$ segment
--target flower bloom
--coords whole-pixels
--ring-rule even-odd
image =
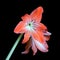
[[[33,55],[35,55],[37,51],[37,49],[41,51],[42,52],[48,52],[48,46],[46,42],[47,41],[51,38],[50,37],[51,33],[49,32],[48,31],[47,27],[42,23],[41,23],[43,11],[43,9],[40,5],[39,7],[32,11],[33,12],[29,15],[30,14],[26,14],[20,18],[23,20],[19,22],[15,28],[14,31],[16,34],[24,33],[24,39],[22,40],[22,44],[27,43],[25,49],[25,51],[21,53],[23,54],[27,54],[28,53],[30,48],[32,49],[33,53]]]

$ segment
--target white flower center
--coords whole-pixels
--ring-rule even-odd
[[[32,22],[31,22],[27,24],[26,29],[30,31],[33,30],[33,26]]]
[[[33,19],[32,21],[28,22],[26,26],[26,29],[30,31],[34,31],[38,25],[37,22],[36,23]]]

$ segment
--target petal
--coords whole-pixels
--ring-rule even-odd
[[[39,23],[39,26],[36,28],[40,31],[44,31],[42,32],[47,31],[47,27],[42,23]]]
[[[45,40],[44,44],[45,48],[48,48],[48,45]]]
[[[37,20],[35,21],[40,22],[42,18],[43,8],[41,6],[37,8],[33,11],[32,12],[30,15],[32,19],[33,20]]]
[[[21,54],[26,54],[30,51],[28,50],[24,50],[26,51],[21,52]]]
[[[48,41],[50,38],[50,36],[44,36],[46,41]]]
[[[38,31],[37,29],[36,31],[32,32],[32,36],[35,40],[39,40],[42,44],[44,41],[44,37],[43,33]]]
[[[32,45],[32,40],[30,38],[26,45],[25,49],[29,49]]]
[[[40,28],[43,30],[47,30],[47,27],[42,23],[40,23]]]
[[[47,31],[46,31],[43,33],[46,41],[48,41],[50,38],[51,33]]]
[[[26,31],[21,29],[24,29],[25,25],[26,24],[22,21],[20,21],[17,25],[14,30],[14,32],[18,34],[19,33],[23,31],[23,32]]]
[[[50,32],[46,31],[44,33],[45,36],[50,36],[52,34]]]
[[[37,51],[37,49],[35,45],[34,40],[32,40],[32,45],[33,55],[35,55]]]
[[[28,21],[27,22],[31,20],[30,15],[26,14],[20,18],[24,21]]]
[[[35,43],[37,48],[42,52],[48,52],[48,49],[45,47],[48,47],[44,44],[43,44],[36,40],[34,40]]]
[[[27,43],[26,48],[25,46],[25,51],[22,52],[22,54],[27,54],[28,53],[31,46],[31,41],[30,39]]]
[[[24,38],[22,42],[23,44],[27,42],[28,41],[30,37],[30,33],[28,32],[27,31],[24,35]]]

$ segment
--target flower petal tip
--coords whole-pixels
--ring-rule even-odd
[[[28,54],[28,51],[23,51],[25,52],[21,52],[21,54]]]
[[[44,32],[44,35],[49,36],[52,34],[50,32],[46,32],[45,34]]]
[[[43,7],[41,5],[39,8],[42,13],[44,12]]]
[[[37,53],[33,53],[33,56],[37,55],[35,54]]]
[[[19,34],[15,29],[14,28],[14,33]]]
[[[43,51],[44,52],[48,52],[48,48],[47,50]]]

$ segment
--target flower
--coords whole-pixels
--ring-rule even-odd
[[[47,31],[49,30],[47,28],[42,22],[41,24],[42,16],[43,12],[44,12],[42,7],[40,6],[33,11],[32,12],[29,16],[29,14],[26,14],[20,18],[22,18],[22,21],[19,22],[15,28],[14,31],[16,34],[24,33],[24,38],[22,42],[22,44],[27,43],[27,44],[25,48],[26,49],[23,53],[22,51],[22,54],[27,54],[29,52],[30,46],[32,48],[33,54],[34,56],[36,54],[37,50],[38,49],[43,52],[48,52],[48,46],[46,42],[47,41],[51,38],[50,37],[51,33]]]

